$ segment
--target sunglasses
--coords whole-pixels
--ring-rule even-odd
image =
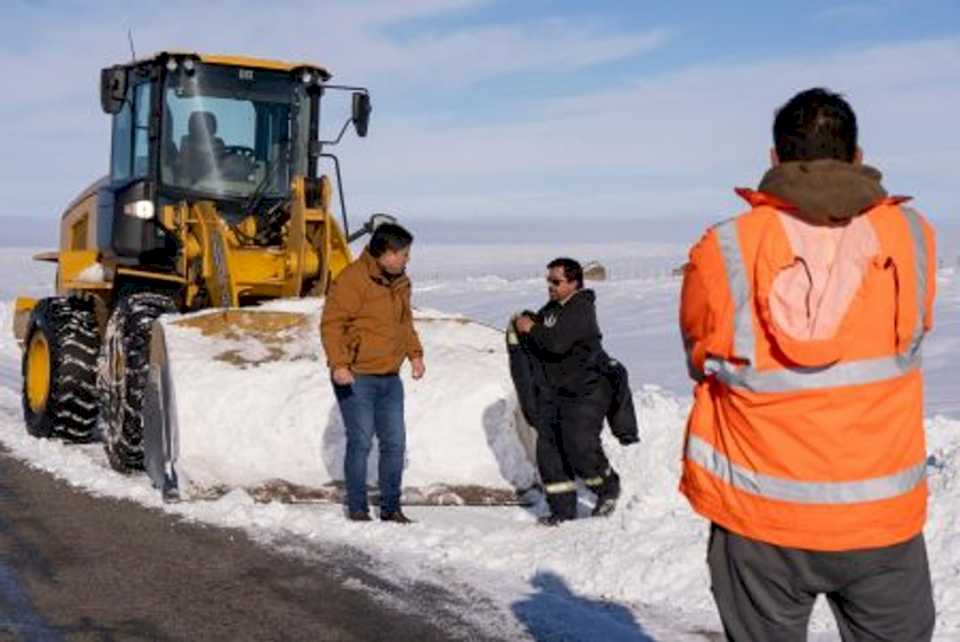
[[[546,280],[548,284],[549,284],[556,287],[567,281],[565,279],[549,278],[549,276]]]

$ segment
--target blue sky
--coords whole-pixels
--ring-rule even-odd
[[[846,94],[859,114],[866,160],[884,171],[889,191],[912,194],[935,221],[955,218],[960,194],[960,135],[956,115],[960,97],[960,1],[922,1],[743,3],[574,2],[467,0],[248,2],[192,2],[173,0],[152,6],[71,1],[5,2],[0,9],[0,71],[6,82],[0,105],[0,215],[54,218],[77,192],[107,170],[109,119],[98,109],[98,69],[128,58],[127,29],[132,28],[139,55],[175,48],[317,61],[331,68],[337,81],[370,87],[375,104],[369,138],[348,137],[340,148],[352,218],[382,210],[417,219],[471,220],[718,220],[740,209],[731,187],[755,184],[766,165],[773,110],[798,90],[821,84]]]

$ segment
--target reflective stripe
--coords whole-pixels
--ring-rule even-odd
[[[575,492],[576,488],[575,482],[571,481],[566,481],[564,482],[558,482],[544,485],[545,492],[549,494],[558,494],[568,492]]]
[[[734,315],[734,356],[747,360],[751,363],[755,363],[755,340],[754,336],[751,300],[751,293],[746,274],[737,231],[736,219],[730,219],[714,226],[724,263],[731,295],[735,306]]]
[[[597,476],[587,479],[583,480],[585,485],[592,486],[597,486],[601,485],[611,476],[613,472],[612,468],[608,467],[604,472]]]
[[[921,353],[917,352],[907,358],[900,355],[840,363],[823,367],[786,367],[782,369],[769,371],[758,371],[749,366],[737,367],[726,361],[711,357],[706,360],[705,369],[708,375],[712,374],[729,387],[746,389],[757,393],[774,393],[868,384],[900,377],[921,366]]]
[[[917,292],[917,305],[918,315],[906,356],[911,356],[918,351],[924,335],[924,328],[925,306],[927,290],[927,271],[928,253],[920,217],[916,210],[907,207],[901,209],[907,219],[913,242]]]
[[[687,457],[711,474],[738,489],[767,499],[805,504],[848,504],[889,499],[908,493],[926,478],[926,465],[925,461],[887,476],[849,482],[806,482],[783,479],[755,472],[733,463],[709,444],[695,435],[690,435],[686,449]]]

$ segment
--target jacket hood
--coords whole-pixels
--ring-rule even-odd
[[[811,161],[793,161],[781,163],[767,171],[760,183],[758,190],[774,197],[788,205],[791,213],[811,224],[836,226],[846,224],[851,219],[863,213],[888,196],[881,184],[882,174],[873,167],[829,159]]]
[[[582,288],[577,290],[569,297],[564,305],[567,305],[576,300],[579,300],[591,304],[595,303],[596,296],[594,290]]]

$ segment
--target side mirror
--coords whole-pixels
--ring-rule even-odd
[[[127,70],[121,66],[115,66],[101,70],[100,95],[102,108],[105,113],[110,114],[117,114],[122,108],[125,100],[127,89]]]
[[[352,242],[368,234],[372,235],[376,228],[385,223],[397,223],[397,217],[384,213],[374,213],[368,220],[359,230],[355,231],[348,236],[348,242]]]
[[[369,219],[365,227],[369,228],[370,233],[376,230],[376,228],[385,223],[396,224],[398,219],[394,216],[384,213],[374,213]]]
[[[352,95],[352,119],[358,136],[362,138],[366,136],[368,130],[370,115],[372,111],[372,107],[369,94],[362,92],[354,92]]]

